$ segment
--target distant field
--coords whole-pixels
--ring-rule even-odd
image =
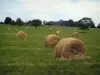
[[[93,29],[87,30],[87,32],[85,33],[80,33],[79,39],[83,40],[86,45],[87,52],[87,56],[92,57],[88,59],[88,58],[81,60],[74,60],[70,61],[64,60],[60,60],[54,57],[53,53],[54,49],[55,48],[48,48],[43,45],[45,37],[49,34],[51,34],[58,30],[61,32],[60,36],[61,38],[72,37],[72,33],[77,29],[78,32],[80,32],[82,31],[76,28],[64,27],[57,27],[55,26],[51,28],[53,28],[52,31],[49,31],[49,28],[51,27],[46,26],[42,26],[34,30],[33,27],[28,27],[24,26],[20,27],[7,25],[0,25],[0,75],[100,75],[100,30],[95,28]],[[17,31],[13,28],[17,28],[18,31],[21,31],[19,30],[26,32],[27,36],[27,40],[24,41],[20,40],[17,39],[16,36]],[[9,27],[11,30],[10,32],[8,29]]]

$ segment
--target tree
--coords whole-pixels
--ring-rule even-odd
[[[24,22],[20,19],[22,18],[17,18],[16,20],[16,24],[20,26],[24,25]]]
[[[65,21],[61,19],[58,21],[58,25],[63,26],[68,26],[68,21]]]
[[[100,28],[100,22],[97,26],[97,28]]]
[[[75,21],[73,27],[79,27],[79,22],[77,21]]]
[[[84,30],[85,33],[85,30],[89,28],[89,26],[88,21],[83,18],[84,19],[79,20],[79,23],[80,29]]]
[[[56,25],[56,22],[54,21],[49,21],[45,23],[47,24],[45,25]]]
[[[63,24],[63,20],[61,18],[58,22],[58,25],[62,25]]]
[[[81,25],[80,29],[84,30],[85,33],[85,29],[86,30],[90,27],[86,24],[81,23]]]
[[[45,19],[43,22],[43,25],[46,25],[47,21]]]
[[[10,24],[12,21],[13,20],[9,17],[6,17],[5,20],[5,24]]]
[[[74,22],[71,18],[69,21],[68,19],[68,26],[74,27],[72,26],[74,26]]]
[[[33,21],[32,19],[32,26],[36,27],[35,28],[41,25],[42,25],[42,21],[38,19],[34,19]]]
[[[12,19],[11,25],[16,25],[16,22],[13,20]]]
[[[79,21],[79,25],[80,29],[84,30],[85,33],[85,30],[89,28],[90,26],[90,28],[94,28],[95,26],[91,18],[83,17],[85,18],[80,19]]]
[[[27,23],[26,21],[26,25],[32,26],[32,21],[30,19]]]
[[[0,24],[4,24],[4,22],[0,22]]]
[[[91,29],[92,28],[95,28],[95,25],[92,19],[92,18],[85,17],[83,18],[82,19],[84,23],[89,25]]]

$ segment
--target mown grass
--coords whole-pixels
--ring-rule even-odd
[[[33,27],[30,27],[26,28],[26,26],[19,27],[15,26],[5,25],[0,25],[0,75],[100,75],[100,30],[95,28],[96,29],[89,30],[88,29],[86,33],[80,33],[80,36],[75,38],[78,38],[82,40],[83,40],[86,45],[87,51],[87,56],[91,58],[86,58],[82,60],[73,60],[69,61],[65,60],[60,60],[57,58],[55,58],[53,52],[54,52],[54,48],[50,48],[44,47],[44,40],[46,35],[54,33],[57,29],[58,30],[61,32],[60,36],[61,38],[72,37],[72,34],[76,28],[79,33],[80,32],[82,31],[78,29],[77,28],[63,27],[52,27],[52,31],[49,31],[49,28],[51,27],[46,26],[42,26],[34,30]],[[19,32],[21,30],[25,32],[26,32],[27,36],[27,40],[23,41],[16,38],[16,35],[17,31],[13,29],[16,28],[17,28]],[[9,27],[11,30],[10,32],[8,29]]]

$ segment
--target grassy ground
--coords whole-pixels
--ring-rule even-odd
[[[0,75],[100,75],[100,30],[95,28],[96,29],[88,30],[87,33],[80,33],[80,36],[76,38],[83,40],[86,45],[87,51],[87,56],[92,57],[88,59],[88,58],[81,60],[74,60],[70,61],[64,60],[60,60],[54,57],[53,54],[54,48],[47,48],[43,46],[44,40],[46,35],[53,33],[57,30],[58,30],[61,32],[60,36],[62,37],[60,38],[72,37],[72,34],[76,28],[64,27],[53,27],[52,31],[49,31],[49,27],[40,27],[34,30],[33,27],[21,27],[6,25],[0,25]],[[27,40],[24,41],[20,40],[17,39],[16,36],[17,31],[13,28],[17,28],[19,32],[21,30],[26,32],[27,34]],[[9,27],[11,30],[10,32],[8,29]],[[80,30],[76,30],[78,31],[80,32]]]

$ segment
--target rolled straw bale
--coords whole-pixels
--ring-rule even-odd
[[[53,47],[60,41],[60,37],[58,35],[52,34],[50,35],[48,35],[45,39],[45,46],[49,47]]]
[[[16,35],[18,39],[22,39],[25,40],[27,35],[26,34],[25,32],[21,31],[19,31]]]
[[[56,57],[62,57],[66,58],[77,59],[84,58],[86,54],[86,50],[85,45],[83,42],[83,41],[80,40],[75,38],[66,38],[61,40],[60,40],[55,47],[55,52],[54,53]]]

